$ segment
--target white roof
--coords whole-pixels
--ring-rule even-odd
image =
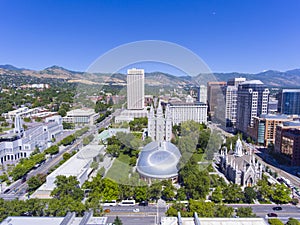
[[[259,80],[250,80],[248,81],[243,82],[239,85],[253,84],[263,84],[263,82]]]
[[[87,145],[81,150],[72,157],[53,172],[47,177],[55,177],[59,175],[72,176],[76,176],[76,177],[82,173],[85,169],[86,165],[89,163],[92,158],[99,154],[104,147],[103,145]]]
[[[65,217],[33,217],[19,216],[15,216],[13,217],[9,217],[4,220],[1,224],[2,225],[42,225],[60,225],[64,218]],[[106,224],[107,220],[107,217],[91,217],[87,222],[86,224],[93,225],[101,225]],[[80,225],[82,220],[83,220],[83,217],[75,217],[70,221],[72,225]]]
[[[238,225],[267,225],[263,218],[199,218],[200,224],[203,225],[233,225],[231,224]],[[177,225],[177,218],[175,217],[168,217],[168,219],[165,219],[165,217],[162,217],[162,225]],[[182,218],[183,225],[195,225],[194,218],[192,217],[188,218]]]
[[[95,113],[94,109],[74,109],[76,110],[72,110],[68,112],[67,111],[67,116],[89,116],[95,114]]]
[[[283,89],[282,91],[283,93],[288,92],[300,92],[300,89]]]

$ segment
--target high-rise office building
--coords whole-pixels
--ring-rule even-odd
[[[236,123],[237,109],[237,97],[238,85],[246,81],[246,78],[232,78],[234,79],[230,79],[227,83],[227,87],[224,87],[225,97],[225,116],[226,126],[233,127],[235,127]]]
[[[278,99],[278,111],[282,113],[282,114],[293,115],[291,114],[296,114],[300,115],[300,89],[282,89],[279,94]]]
[[[206,104],[207,102],[207,87],[204,85],[200,85],[198,88],[198,94],[197,99],[198,101]]]
[[[224,102],[224,95],[222,91],[222,87],[226,86],[226,82],[224,81],[220,82],[208,82],[207,87],[207,92],[208,108],[211,115],[214,115],[217,108],[221,111],[223,106],[224,108],[224,104],[220,106],[220,100]]]
[[[246,78],[240,77],[238,78],[233,78],[228,80],[227,82],[227,86],[234,86],[238,87],[238,85],[246,81]]]
[[[237,110],[236,125],[236,129],[248,135],[249,128],[253,127],[253,117],[268,113],[269,90],[260,80],[249,80],[251,81],[246,81],[238,85],[237,102]]]
[[[127,71],[127,109],[132,110],[140,110],[144,109],[144,71],[145,70],[141,69],[132,68]]]

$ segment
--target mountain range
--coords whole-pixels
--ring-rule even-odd
[[[254,74],[248,73],[240,73],[236,72],[228,73],[214,73],[210,75],[200,74],[196,77],[181,77],[161,72],[157,72],[145,73],[145,84],[152,86],[183,86],[189,84],[200,83],[204,84],[209,81],[226,81],[229,79],[237,77],[244,77],[248,80],[260,80],[269,87],[290,87],[300,88],[300,68],[283,72],[272,70],[268,70],[263,72]],[[0,75],[9,76],[30,76],[42,78],[63,79],[67,82],[73,83],[98,84],[105,84],[126,85],[126,74],[117,73],[112,75],[105,73],[89,73],[73,71],[57,66],[52,66],[40,71],[15,67],[11,65],[0,65]]]

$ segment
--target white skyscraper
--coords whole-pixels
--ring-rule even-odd
[[[237,99],[238,85],[246,81],[246,78],[243,78],[239,77],[241,78],[236,78],[230,79],[227,83],[227,87],[224,87],[225,91],[225,118],[226,126],[232,127],[231,126],[235,127],[236,123],[237,111]]]
[[[145,70],[141,69],[132,68],[127,71],[127,109],[132,110],[140,110],[144,109],[144,71]]]
[[[198,88],[198,101],[206,104],[207,102],[207,87],[204,85],[200,85]]]

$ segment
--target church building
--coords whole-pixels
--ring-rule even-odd
[[[223,147],[221,151],[221,155],[220,166],[222,171],[228,180],[243,187],[247,187],[255,185],[257,181],[262,178],[262,165],[255,161],[254,154],[250,153],[251,154],[245,154],[243,150],[243,146],[239,137],[236,143],[234,153],[232,150],[232,144],[230,150],[227,154],[227,148]]]
[[[162,107],[160,100],[157,107],[155,114],[155,110],[153,106],[151,106],[150,111],[148,114],[148,136],[152,138],[152,141],[156,141],[160,142],[163,141],[167,141],[167,142],[171,141],[172,135],[172,120],[169,105],[167,105],[165,111],[165,115],[164,115]]]

